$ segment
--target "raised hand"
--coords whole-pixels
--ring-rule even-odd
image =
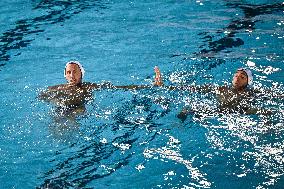
[[[163,84],[162,78],[160,70],[156,65],[154,68],[155,75],[155,79],[154,84],[156,86],[162,86]]]

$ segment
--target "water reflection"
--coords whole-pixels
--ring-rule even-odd
[[[216,67],[220,63],[225,63],[221,60],[226,57],[235,58],[246,58],[250,56],[249,51],[235,54],[232,54],[233,48],[243,46],[246,42],[246,40],[237,36],[237,34],[250,33],[256,29],[255,26],[258,22],[264,22],[258,17],[265,15],[273,15],[277,13],[282,13],[283,9],[283,3],[266,4],[262,4],[258,5],[250,4],[238,1],[225,1],[227,7],[237,9],[241,11],[227,26],[221,29],[218,29],[215,33],[211,33],[207,31],[198,33],[203,44],[199,46],[200,51],[196,52],[191,55],[187,55],[175,54],[171,56],[172,58],[181,56],[183,61],[184,60],[195,58],[209,58],[209,60],[213,61],[217,58],[216,64],[208,67]],[[205,64],[210,62],[205,60]],[[268,54],[262,54],[264,57]],[[219,62],[220,56],[222,58]]]
[[[39,33],[43,33],[47,27],[51,24],[60,24],[86,9],[89,8],[96,8],[99,10],[107,8],[105,4],[99,1],[49,1],[43,0],[38,3],[35,3],[33,10],[36,11],[43,11],[45,15],[41,15],[34,18],[29,18],[16,21],[14,28],[7,31],[3,33],[0,37],[0,61],[9,61],[11,58],[11,50],[16,49],[20,49],[28,46],[35,38],[34,34],[38,35]],[[18,56],[22,53],[18,53],[13,56]],[[1,66],[3,66],[7,63],[2,63]]]
[[[257,187],[261,188],[265,188],[275,183],[268,183],[273,180],[275,181],[279,179],[284,173],[282,165],[283,161],[283,144],[282,140],[283,130],[283,122],[279,122],[275,123],[271,122],[269,117],[262,118],[260,117],[256,119],[251,117],[245,116],[227,116],[222,119],[222,123],[227,126],[229,136],[227,136],[220,138],[218,134],[221,131],[213,130],[215,138],[210,137],[209,140],[212,141],[213,146],[217,147],[219,149],[232,149],[238,152],[242,152],[241,159],[248,162],[252,162],[254,166],[244,166],[240,177],[246,177],[250,173],[260,174],[261,173],[266,175],[264,179],[260,182],[259,182]],[[238,145],[233,144],[231,138],[233,136],[238,137]],[[215,145],[217,140],[222,141],[220,146]],[[280,118],[283,120],[283,113]],[[221,144],[223,143],[227,145],[227,147]],[[235,161],[236,163],[239,161]]]
[[[88,120],[92,122],[90,126],[84,125],[85,128],[80,128],[82,134],[77,142],[73,143],[65,149],[58,151],[54,158],[55,165],[42,176],[44,183],[37,188],[62,188],[77,187],[81,188],[89,186],[98,179],[102,179],[109,176],[123,167],[128,166],[133,158],[140,155],[138,151],[141,145],[146,144],[154,140],[157,135],[156,128],[160,125],[153,122],[153,117],[166,114],[164,109],[157,110],[151,99],[144,96],[136,95],[129,101],[125,99],[122,101],[115,101],[114,107],[102,107],[103,99],[108,98],[114,98],[112,94],[107,94],[103,91],[97,91],[96,98],[94,109],[89,112]],[[105,109],[112,109],[111,113]],[[104,183],[106,188],[109,183]],[[107,112],[107,116],[103,115]]]
[[[266,4],[255,5],[237,1],[225,1],[227,7],[228,7],[240,10],[242,11],[225,27],[216,31],[216,33],[202,32],[198,34],[200,37],[203,43],[199,48],[201,50],[190,55],[184,55],[176,54],[171,56],[171,58],[181,57],[182,59],[180,63],[184,66],[182,70],[171,74],[175,78],[175,82],[183,84],[186,83],[195,83],[202,82],[206,79],[210,80],[214,77],[207,72],[216,70],[226,64],[226,68],[232,69],[233,65],[245,60],[251,56],[250,49],[244,48],[244,52],[236,51],[236,53],[231,53],[234,47],[240,47],[245,44],[245,39],[237,37],[236,36],[245,32],[249,33],[255,30],[255,27],[258,22],[264,22],[260,16],[267,15],[271,15],[273,16],[278,13],[282,13],[283,9],[282,3]],[[268,53],[262,53],[260,57],[267,57]],[[225,61],[227,57],[229,57],[229,61]],[[281,54],[281,51],[277,52]]]
[[[201,46],[200,45],[201,51],[194,54],[202,57],[214,57],[220,52],[226,50],[226,53],[229,53],[231,48],[236,47],[242,46],[245,42],[240,38],[235,38],[236,34],[247,31],[252,32],[255,28],[255,23],[262,21],[255,18],[260,15],[272,14],[276,12],[283,12],[283,7],[282,3],[268,4],[261,5],[245,4],[239,2],[231,1],[227,1],[226,6],[242,10],[244,17],[233,20],[228,26],[218,31],[215,33],[223,35],[225,33],[226,35],[224,36],[217,40],[213,40],[216,36],[211,35],[207,32],[205,32],[198,34],[202,36],[203,42],[208,43],[208,45],[205,44]],[[208,46],[208,48],[204,48],[203,46]]]
[[[79,119],[87,114],[86,107],[87,104],[91,104],[93,100],[92,91],[88,91],[83,89],[83,87],[79,86],[70,86],[67,88],[58,90],[55,85],[55,90],[51,90],[52,87],[40,92],[38,96],[38,99],[52,104],[54,106],[50,114],[52,118],[52,122],[49,127],[51,133],[53,137],[63,139],[65,135],[67,137],[72,138],[70,134],[74,133],[74,134],[78,133],[80,126],[77,119]]]
[[[207,140],[211,143],[211,147],[217,152],[228,158],[218,162],[218,166],[228,166],[227,169],[231,169],[225,173],[221,170],[214,172],[221,177],[226,176],[233,176],[244,179],[249,179],[252,174],[264,174],[265,176],[254,181],[254,184],[259,188],[266,188],[273,185],[284,175],[283,162],[283,141],[284,115],[281,109],[282,104],[279,104],[273,115],[246,115],[235,113],[226,114],[216,113],[212,115],[212,113],[209,114],[205,111],[201,112],[193,118],[193,121],[198,123],[209,130],[206,134]],[[212,163],[218,159],[218,156],[214,155],[210,161]],[[215,180],[216,187],[218,184],[223,181]],[[273,104],[273,102],[269,102],[268,104]],[[199,100],[196,104],[200,104]],[[208,101],[203,104],[208,104]],[[227,165],[222,165],[228,163]]]
[[[204,134],[211,145],[207,149],[202,147],[199,151],[206,151],[206,156],[210,157],[209,164],[202,168],[204,162],[192,155],[192,151],[185,152],[180,149],[181,145],[190,137],[179,138],[169,135],[165,145],[157,137],[164,134],[164,130],[173,130],[176,125],[168,123],[174,120],[171,116],[176,114],[173,103],[184,97],[174,95],[168,99],[152,93],[152,91],[147,91],[148,94],[132,94],[128,96],[124,93],[115,93],[115,96],[107,96],[97,94],[96,105],[81,107],[74,111],[57,109],[52,113],[53,122],[49,129],[53,136],[66,141],[80,132],[78,139],[70,144],[65,145],[52,156],[52,164],[40,179],[42,184],[37,188],[84,188],[95,185],[102,180],[104,187],[115,187],[102,179],[107,177],[111,179],[115,172],[122,176],[122,168],[129,167],[134,168],[133,164],[137,162],[137,169],[142,170],[143,166],[148,168],[145,162],[156,158],[160,161],[167,160],[174,162],[186,168],[188,176],[185,182],[189,187],[205,188],[217,186],[225,178],[237,179],[235,178],[244,178],[243,183],[250,179],[249,174],[260,175],[258,186],[265,187],[274,184],[283,174],[283,144],[282,140],[283,132],[283,100],[278,99],[278,110],[273,117],[250,116],[237,114],[216,114],[203,111],[200,116],[195,115],[182,125],[185,129],[184,131],[193,138],[199,138],[189,130],[186,130],[190,122],[197,122],[204,128],[208,129],[208,133]],[[76,1],[40,1],[34,9],[47,9],[48,14],[34,19],[28,19],[18,23],[19,27],[10,31],[1,39],[6,40],[4,47],[1,46],[1,58],[9,60],[10,48],[21,48],[28,45],[32,39],[26,41],[25,37],[43,32],[46,25],[64,21],[72,16],[72,11],[77,12],[93,4],[87,1],[82,2]],[[240,45],[235,37],[238,31],[245,29],[237,26],[244,21],[234,21],[227,27],[219,31],[229,30],[233,32],[222,40],[213,41],[213,37],[207,33],[202,34],[210,45],[209,49],[202,47],[201,53],[205,56],[224,51],[219,47],[224,45],[225,49]],[[205,61],[200,70],[211,70],[228,61],[216,59],[212,61]],[[261,14],[267,14],[270,10],[278,10],[273,8],[267,8],[267,12],[260,9]],[[99,105],[102,100],[108,101],[107,106]],[[146,158],[135,162],[139,154]],[[194,143],[194,147],[198,148],[200,143]],[[116,96],[126,97],[118,100]],[[164,176],[173,175],[171,171]],[[224,171],[224,167],[229,168],[228,172]],[[190,77],[192,82],[197,78]],[[91,112],[85,111],[91,107]],[[116,100],[109,102],[112,97]],[[196,104],[203,104],[197,100]],[[67,133],[67,139],[63,135]],[[208,105],[208,101],[204,102]]]
[[[68,108],[66,111],[65,107],[63,111],[62,108],[58,108],[58,107],[55,109],[50,113],[52,120],[48,128],[51,135],[54,139],[59,139],[57,140],[68,142],[72,141],[77,138],[80,133],[80,127],[81,125],[78,120],[80,120],[81,116],[84,116],[85,112],[85,106],[84,103],[81,107],[71,108],[73,109]]]
[[[183,187],[189,187],[206,188],[210,188],[211,184],[206,178],[205,174],[201,172],[198,168],[193,166],[192,163],[194,160],[194,156],[191,160],[187,160],[183,158],[182,154],[180,154],[180,141],[172,136],[167,136],[169,137],[169,141],[167,142],[167,146],[161,147],[156,149],[154,148],[145,149],[143,153],[145,157],[146,158],[155,159],[159,159],[161,160],[166,159],[174,161],[177,163],[184,165],[188,171],[188,177],[192,179],[190,179],[191,181],[187,184],[189,185],[183,185]]]

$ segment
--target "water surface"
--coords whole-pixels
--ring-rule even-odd
[[[2,188],[193,188],[282,188],[284,171],[283,162],[283,129],[284,105],[283,98],[271,98],[270,94],[265,94],[257,102],[258,106],[274,109],[275,114],[267,116],[255,115],[205,113],[205,108],[217,106],[215,99],[207,96],[181,91],[169,91],[157,88],[134,91],[101,90],[93,92],[93,99],[87,103],[85,113],[70,117],[58,114],[54,106],[36,99],[39,91],[53,85],[64,83],[63,68],[68,60],[79,60],[87,70],[85,80],[98,83],[109,81],[116,85],[151,84],[153,77],[153,69],[156,64],[162,69],[166,85],[195,84],[212,83],[222,85],[230,82],[232,75],[237,68],[250,66],[254,74],[254,87],[269,89],[274,92],[283,91],[283,38],[284,34],[283,1],[205,1],[101,1],[97,0],[69,1],[14,0],[0,2],[0,98],[0,184]],[[183,122],[176,117],[183,107],[190,105],[201,112],[191,115]]]

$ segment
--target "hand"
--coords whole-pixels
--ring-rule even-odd
[[[162,78],[160,70],[156,65],[154,68],[155,76],[155,80],[154,85],[157,86],[162,86],[163,84]]]

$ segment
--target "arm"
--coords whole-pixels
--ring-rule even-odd
[[[259,88],[255,88],[254,87],[253,92],[256,94],[262,97],[262,98],[270,100],[273,99],[278,100],[276,99],[283,100],[284,98],[284,93],[280,90],[279,89],[279,88],[273,90],[273,88],[270,88],[272,89],[257,87]]]
[[[204,85],[200,86],[192,85],[184,85],[182,86],[167,86],[166,89],[171,90],[178,90],[189,91],[195,93],[193,92],[199,93],[197,92],[203,93],[207,93],[214,92],[215,88],[214,86],[210,85]]]
[[[66,100],[69,99],[76,97],[83,96],[88,93],[88,88],[84,88],[89,86],[84,83],[80,86],[71,86],[67,84],[63,84],[49,87],[45,90],[40,92],[38,96],[38,99],[43,100],[48,102],[55,101],[53,100],[57,101],[60,99]]]
[[[126,89],[133,90],[142,89],[153,88],[153,86],[149,85],[129,85],[127,86],[113,86],[113,89]]]
[[[155,78],[153,84],[154,85],[133,85],[119,86],[115,86],[108,82],[100,84],[90,83],[87,84],[87,88],[91,90],[102,89],[123,89],[134,90],[151,88],[156,87],[163,87],[164,89],[171,90],[187,90],[193,92],[204,92],[204,93],[212,91],[213,87],[209,85],[199,86],[164,86],[162,76],[160,70],[156,65],[154,69],[155,74]]]
[[[156,65],[154,68],[155,75],[155,79],[153,85],[156,86],[162,86],[163,84],[163,82],[160,70]]]
[[[202,92],[204,93],[213,92],[215,88],[214,86],[210,85],[196,86],[192,85],[174,86],[163,86],[163,81],[161,73],[159,68],[156,66],[154,69],[155,73],[155,77],[154,86],[156,86],[163,87],[168,90],[181,90],[193,92]]]
[[[155,74],[155,80],[153,84],[154,85],[135,85],[119,86],[115,86],[110,83],[106,83],[104,84],[98,85],[92,88],[103,89],[101,88],[114,89],[125,89],[134,90],[141,89],[152,88],[156,86],[162,86],[163,84],[161,75],[160,71],[158,67],[156,67],[154,68]]]
[[[275,114],[275,111],[273,114],[273,110],[269,109],[261,108],[256,108],[250,107],[252,108],[248,108],[247,111],[246,109],[244,113],[248,115],[271,115]]]
[[[154,86],[159,86],[160,88],[163,84],[162,77],[160,71],[160,70],[156,65],[154,68],[155,75],[155,79],[153,85],[153,86],[149,85],[137,85],[121,86],[114,86],[114,88],[123,89],[130,89],[134,90],[139,89],[152,88]]]
[[[109,82],[107,82],[100,84],[96,84],[92,83],[88,84],[87,88],[92,90],[101,89],[127,89],[134,90],[139,89],[150,88],[153,86],[147,85],[135,85],[119,86],[115,86]]]

